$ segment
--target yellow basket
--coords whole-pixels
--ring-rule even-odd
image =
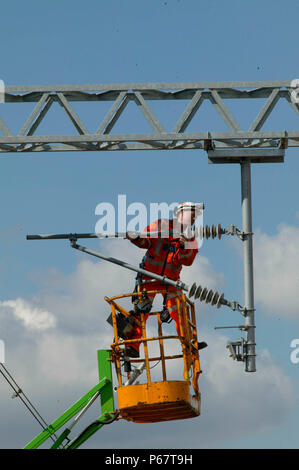
[[[198,382],[201,371],[199,361],[196,321],[194,304],[182,293],[178,293],[176,300],[179,314],[180,335],[164,336],[162,330],[162,324],[159,312],[153,312],[149,314],[157,317],[158,325],[158,337],[147,337],[144,314],[140,315],[142,331],[142,337],[138,339],[119,340],[118,335],[116,317],[118,311],[129,318],[130,314],[114,300],[130,297],[141,293],[132,293],[123,295],[105,299],[111,306],[112,319],[114,331],[114,341],[111,347],[111,353],[112,361],[115,362],[118,381],[117,393],[119,410],[121,418],[138,423],[149,423],[191,418],[199,416],[201,403]],[[144,347],[144,359],[136,359],[130,358],[130,363],[145,363],[147,383],[141,384],[124,385],[120,362],[124,354],[125,347],[133,342],[141,342]],[[182,358],[184,365],[183,380],[167,380],[167,371],[166,364],[168,360]],[[173,356],[164,356],[164,340],[173,339],[180,341],[182,349],[182,354]],[[150,362],[157,360],[161,360],[163,381],[152,382],[150,372]],[[147,345],[149,341],[159,341],[160,357],[149,357]],[[163,294],[167,291],[153,291],[146,292]],[[127,381],[130,377],[130,372],[127,372]],[[189,375],[192,369],[192,381]]]

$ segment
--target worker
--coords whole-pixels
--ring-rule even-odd
[[[140,265],[141,268],[148,271],[168,278],[175,281],[179,280],[180,273],[183,265],[187,266],[191,266],[198,252],[198,244],[195,238],[191,239],[187,238],[183,231],[193,226],[197,217],[201,213],[202,205],[190,202],[186,202],[177,206],[174,211],[174,218],[169,220],[167,219],[160,219],[152,223],[145,228],[143,232],[168,232],[167,238],[157,236],[149,237],[136,236],[134,232],[128,232],[126,238],[140,248],[147,249],[146,253]],[[177,334],[181,337],[176,297],[182,294],[182,291],[173,286],[171,286],[159,281],[151,279],[149,276],[138,274],[136,279],[137,281],[135,291],[138,283],[140,287],[140,291],[147,290],[147,291],[162,290],[167,291],[164,295],[163,312],[169,312],[168,318],[174,320],[176,325]],[[140,342],[132,343],[126,347],[126,355],[130,357],[139,357]],[[142,335],[141,326],[135,323],[133,331],[128,339],[140,339]],[[145,321],[147,320],[151,306],[156,294],[150,293],[148,296],[149,309],[145,310]],[[200,342],[199,346],[200,350],[208,345]],[[173,232],[179,232],[179,234]]]

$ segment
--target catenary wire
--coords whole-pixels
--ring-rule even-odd
[[[16,395],[17,398],[18,396],[28,410],[33,416],[41,426],[44,430],[48,427],[48,425],[44,419],[42,417],[36,408],[31,402],[16,382],[12,376],[6,368],[3,363],[0,363],[0,370],[1,373],[5,379],[14,391]],[[28,403],[27,404],[21,395],[22,393]],[[51,434],[50,438],[51,438],[54,443],[56,439],[54,439]],[[57,440],[57,437],[54,432],[53,434],[56,438]],[[2,367],[3,370],[1,370]],[[9,379],[10,377],[11,381]],[[10,382],[12,381],[13,383]],[[16,386],[17,388],[14,387]]]

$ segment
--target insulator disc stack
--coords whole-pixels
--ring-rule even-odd
[[[205,225],[207,226],[201,226],[196,228],[196,235],[201,239],[205,238],[208,239],[211,237],[212,239],[216,238],[221,239],[222,234],[225,234],[225,229],[222,228],[220,224],[216,225],[218,226],[213,225],[211,226]]]
[[[211,305],[216,305],[219,309],[223,304],[227,304],[227,302],[224,298],[224,293],[220,294],[217,292],[215,292],[211,289],[204,288],[201,286],[197,286],[196,283],[193,283],[189,291],[189,295],[190,299],[194,294],[194,299],[199,299],[200,301],[204,301],[207,303],[211,303]]]

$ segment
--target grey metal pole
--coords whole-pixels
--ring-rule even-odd
[[[245,368],[246,372],[256,372],[255,347],[255,334],[254,311],[254,294],[253,271],[253,258],[252,235],[252,218],[251,195],[251,168],[249,162],[241,162],[241,182],[242,204],[242,223],[244,235],[243,242],[243,254],[244,276],[244,306],[246,310],[245,316],[246,338],[246,345]]]
[[[139,267],[139,269],[127,263],[115,258],[109,257],[80,245],[76,244],[77,238],[93,238],[98,236],[98,234],[92,234],[64,234],[42,235],[27,235],[27,240],[63,239],[69,239],[72,248],[73,248],[88,254],[110,262],[136,272],[147,276],[152,279],[154,279],[182,290],[188,291],[191,298],[194,294],[195,299],[200,299],[200,301],[204,301],[220,308],[221,305],[225,305],[230,307],[234,310],[239,309],[237,310],[243,311],[242,307],[235,301],[231,302],[224,298],[224,294],[220,294],[210,289],[204,288],[193,283],[190,288],[180,280],[175,281],[163,275],[159,275],[143,269]],[[219,234],[223,232],[213,227],[212,231],[215,235],[217,231]],[[208,229],[209,235],[207,238],[211,235]],[[158,234],[162,234],[163,232],[160,233],[156,232]]]
[[[189,287],[180,280],[176,281],[170,279],[165,276],[161,276],[143,269],[135,267],[127,263],[115,258],[106,256],[93,250],[89,249],[78,244],[74,242],[75,243],[71,243],[71,246],[76,249],[83,252],[99,258],[110,262],[126,268],[133,271],[146,275],[153,279],[157,280],[161,282],[186,291],[189,291]],[[225,302],[224,298],[222,302]]]

